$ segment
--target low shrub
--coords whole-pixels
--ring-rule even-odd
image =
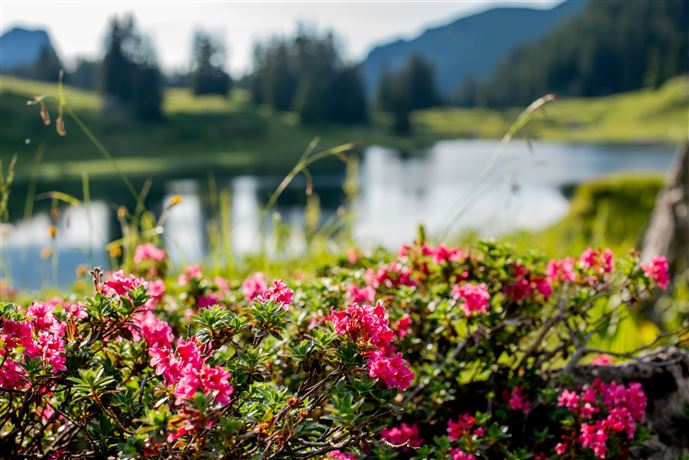
[[[659,258],[649,265],[641,265],[635,252],[616,260],[608,249],[588,249],[576,259],[546,260],[530,254],[516,254],[507,246],[483,242],[470,250],[429,245],[419,241],[394,255],[381,251],[366,256],[353,250],[337,264],[287,283],[256,273],[241,282],[205,274],[198,266],[189,267],[176,278],[162,278],[168,267],[164,251],[148,244],[135,252],[132,273],[92,271],[93,295],[37,300],[29,305],[2,304],[0,388],[0,451],[14,457],[89,458],[363,458],[623,458],[650,433],[644,422],[647,403],[643,386],[634,382],[597,381],[575,387],[568,371],[581,364],[605,365],[634,356],[634,350],[601,356],[602,344],[631,318],[630,308],[669,283],[666,260]],[[686,338],[661,334],[651,343],[654,347]]]

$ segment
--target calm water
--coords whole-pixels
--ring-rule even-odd
[[[414,238],[418,224],[423,222],[430,234],[449,234],[471,229],[489,236],[523,228],[536,230],[559,220],[568,210],[568,201],[562,190],[588,179],[618,171],[665,171],[671,162],[673,153],[670,147],[587,145],[552,143],[535,143],[531,151],[524,142],[512,142],[496,155],[499,148],[497,141],[441,141],[427,150],[409,153],[373,146],[364,152],[359,171],[360,193],[354,208],[355,215],[354,232],[357,240],[364,248],[379,245],[395,247]],[[58,223],[58,237],[52,248],[58,257],[49,259],[41,258],[41,253],[51,245],[47,230],[49,217],[40,213],[28,221],[17,222],[0,232],[0,271],[17,288],[36,289],[48,285],[64,285],[72,280],[78,264],[107,265],[102,246],[115,237],[111,206],[104,202],[94,202],[87,208],[71,208],[62,214]],[[176,180],[165,184],[164,204],[172,195],[181,195],[184,201],[172,210],[165,226],[164,242],[174,261],[182,263],[197,262],[203,258],[206,246],[206,213],[201,194],[207,185],[193,180]],[[233,224],[232,237],[235,250],[244,253],[257,249],[260,208],[281,177],[242,176],[223,179],[218,185],[232,189],[231,219]],[[278,208],[284,222],[294,228],[293,251],[298,252],[303,243],[298,236],[303,222],[303,197],[298,182]],[[314,178],[315,190],[321,198],[325,218],[334,213],[343,197],[341,176],[322,176]]]

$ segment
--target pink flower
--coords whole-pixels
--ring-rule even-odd
[[[153,310],[160,302],[163,298],[165,294],[165,286],[164,281],[160,279],[156,279],[148,282],[147,287],[147,293],[150,297],[146,302],[143,307],[144,310]]]
[[[214,283],[217,287],[220,294],[225,294],[230,291],[229,290],[230,286],[229,285],[229,281],[224,278],[219,276],[215,276],[214,279]]]
[[[293,292],[281,279],[274,282],[272,287],[265,291],[256,298],[259,302],[265,302],[272,301],[276,304],[281,305],[283,309],[287,310],[289,306],[293,303]]]
[[[353,303],[373,303],[375,295],[375,289],[371,286],[367,286],[360,288],[353,284],[350,284],[347,289],[347,293]]]
[[[263,273],[261,272],[256,272],[250,276],[245,279],[242,284],[242,290],[246,300],[250,302],[262,294],[266,291],[268,287],[267,282]]]
[[[75,319],[84,319],[89,316],[86,311],[86,308],[81,302],[71,303],[68,302],[63,305],[65,310],[69,316]]]
[[[580,257],[580,263],[582,267],[587,270],[589,269],[593,269],[599,272],[606,273],[611,273],[613,266],[613,254],[611,250],[606,247],[601,254],[600,250],[594,250],[589,247],[584,251]]]
[[[456,300],[462,299],[464,302],[461,307],[466,316],[470,316],[475,313],[486,313],[488,310],[490,297],[486,285],[482,283],[478,285],[465,284],[460,287],[459,285],[455,285],[452,292],[452,297]]]
[[[403,423],[399,426],[390,428],[385,427],[381,431],[381,438],[396,446],[407,445],[414,448],[418,448],[422,445],[423,441],[420,437],[419,429],[416,424],[410,425]]]
[[[449,452],[450,458],[450,460],[476,460],[476,457],[472,454],[464,452],[462,449],[458,448],[451,448]]]
[[[591,448],[596,456],[600,458],[605,458],[607,451],[607,447],[606,442],[608,438],[608,435],[603,426],[602,422],[599,421],[594,424],[582,424],[579,439],[583,446],[586,447]]]
[[[111,274],[110,279],[105,284],[108,294],[113,295],[124,296],[128,294],[128,292],[136,289],[141,286],[147,287],[147,282],[131,274],[125,276],[124,271],[120,270]]]
[[[197,306],[200,308],[207,308],[218,304],[220,300],[217,295],[211,293],[207,295],[199,295],[197,298]]]
[[[558,455],[562,455],[566,452],[567,448],[566,444],[562,443],[558,443],[555,447],[555,451]]]
[[[453,422],[452,420],[448,421],[448,426],[447,431],[450,441],[454,441],[463,437],[463,436],[471,434],[472,429],[476,423],[476,421],[474,417],[468,413],[465,413],[460,415],[457,421]],[[483,435],[484,431],[482,428],[480,433],[474,433],[479,437]]]
[[[350,264],[353,264],[357,262],[359,258],[359,253],[357,249],[349,249],[347,252],[347,259]]]
[[[412,269],[408,267],[404,267],[397,262],[393,262],[387,266],[383,265],[376,272],[372,269],[368,269],[365,275],[365,279],[367,284],[376,288],[382,286],[386,288],[394,288],[400,286],[416,286],[418,283],[411,278],[412,273]]]
[[[213,396],[216,402],[223,405],[229,403],[229,397],[233,394],[234,390],[230,383],[231,373],[219,366],[213,367],[207,365],[194,338],[187,340],[181,339],[177,340],[176,353],[167,348],[162,348],[157,345],[150,346],[151,366],[156,367],[156,375],[163,375],[167,385],[174,386],[173,394],[176,398],[176,404],[180,404],[193,397],[198,390]]]
[[[558,399],[558,406],[565,407],[574,413],[578,408],[579,400],[579,396],[576,392],[564,389]]]
[[[546,272],[548,281],[553,282],[572,282],[576,280],[576,275],[574,268],[575,261],[569,257],[562,260],[550,260],[548,264]]]
[[[181,286],[185,286],[191,282],[191,280],[200,280],[202,277],[202,271],[199,265],[194,265],[186,268],[185,272],[178,276],[178,284]]]
[[[156,346],[170,348],[174,337],[171,328],[167,322],[160,320],[152,311],[147,311],[142,313],[137,314],[134,323],[139,327],[141,336],[144,338],[149,347]]]
[[[513,410],[520,410],[526,413],[530,412],[531,408],[531,404],[528,399],[528,397],[525,393],[525,387],[517,387],[512,389],[511,395],[508,401],[509,406]]]
[[[660,288],[665,289],[670,285],[669,264],[667,258],[663,256],[652,258],[650,263],[646,264],[641,264],[641,267],[645,273],[646,277],[657,284]]]
[[[611,356],[607,354],[599,354],[592,359],[591,362],[592,365],[601,366],[607,366],[614,363],[612,356]]]
[[[54,306],[42,303],[34,303],[27,309],[27,319],[30,319],[38,330],[48,330],[55,322],[53,314]]]
[[[338,450],[337,450],[330,452],[327,456],[327,458],[330,458],[338,460],[358,460],[356,459],[358,458],[351,454],[342,452]]]
[[[403,338],[411,332],[411,327],[412,321],[410,315],[406,314],[396,322],[394,327],[394,331],[395,335],[399,338]]]
[[[25,371],[22,367],[17,365],[12,359],[6,358],[0,369],[0,388],[14,390],[22,389],[27,383],[25,376]]]
[[[229,381],[231,377],[231,372],[224,370],[221,366],[212,367],[205,365],[201,371],[201,385],[205,393],[213,394],[217,402],[224,405],[228,404],[230,396],[233,394],[234,390]]]
[[[389,356],[385,356],[380,352],[371,352],[368,363],[369,377],[379,379],[385,384],[388,389],[396,388],[401,391],[407,390],[413,379],[414,374],[410,369],[409,363],[403,358],[401,353],[394,353]]]
[[[394,335],[388,324],[388,318],[384,308],[381,304],[374,307],[368,304],[361,305],[354,303],[348,306],[344,311],[336,311],[332,310],[329,320],[333,323],[335,330],[338,335],[348,335],[355,343],[360,341],[371,344],[377,347],[385,347],[389,346],[393,339]]]
[[[136,265],[144,261],[163,262],[166,258],[166,253],[163,249],[159,248],[154,245],[150,243],[147,243],[137,246],[133,260]]]

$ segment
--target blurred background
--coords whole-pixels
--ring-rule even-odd
[[[639,242],[677,146],[686,140],[689,126],[689,0],[466,0],[459,2],[245,3],[219,2],[134,3],[4,2],[0,5],[0,158],[3,168],[0,240],[0,277],[15,288],[32,289],[71,284],[79,266],[111,265],[127,235],[123,212],[143,217],[143,207],[159,220],[149,225],[178,264],[204,262],[226,267],[263,249],[283,261],[319,252],[352,248],[396,247],[415,238],[419,223],[435,238],[459,242],[481,237],[499,238],[557,256],[592,244],[626,250]],[[287,185],[272,207],[273,192],[305,154],[313,161]],[[515,123],[525,107],[548,93],[557,98],[527,112]],[[60,86],[65,104],[60,108]]]

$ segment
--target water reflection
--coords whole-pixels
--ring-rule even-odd
[[[532,152],[523,142],[513,142],[506,147],[488,173],[483,174],[498,145],[495,141],[444,141],[423,152],[406,153],[379,147],[371,147],[365,151],[360,168],[361,193],[354,205],[354,237],[364,247],[380,245],[395,247],[414,238],[418,224],[423,223],[431,233],[437,233],[453,222],[452,232],[470,229],[491,236],[521,228],[537,229],[556,221],[566,213],[568,204],[561,188],[601,175],[617,171],[664,171],[672,160],[672,149],[667,147],[584,145],[536,143]],[[63,285],[73,280],[74,268],[79,264],[104,264],[107,259],[102,248],[114,235],[110,228],[113,212],[105,203],[94,203],[87,207],[69,208],[58,220],[58,238],[51,242],[47,229],[51,222],[46,214],[40,214],[28,220],[16,222],[9,231],[0,232],[0,270],[5,278],[10,277],[15,287],[36,289],[46,285]],[[207,248],[207,212],[202,198],[206,185],[193,180],[175,180],[165,184],[164,204],[173,196],[180,195],[183,202],[170,210],[165,226],[164,243],[174,262],[193,263],[201,260]],[[230,209],[233,250],[242,254],[258,250],[262,203],[281,179],[277,177],[242,176],[227,179],[221,186],[229,186],[232,194]],[[300,236],[304,218],[303,193],[297,192],[281,200],[279,208],[283,223],[293,230],[288,249],[295,255],[303,249],[304,241]],[[325,220],[340,203],[342,178],[314,177],[317,192],[328,205],[322,212]],[[46,247],[55,250],[59,257],[50,261],[39,256]],[[266,216],[265,226],[270,230],[271,216]],[[267,241],[268,248],[276,242]]]

